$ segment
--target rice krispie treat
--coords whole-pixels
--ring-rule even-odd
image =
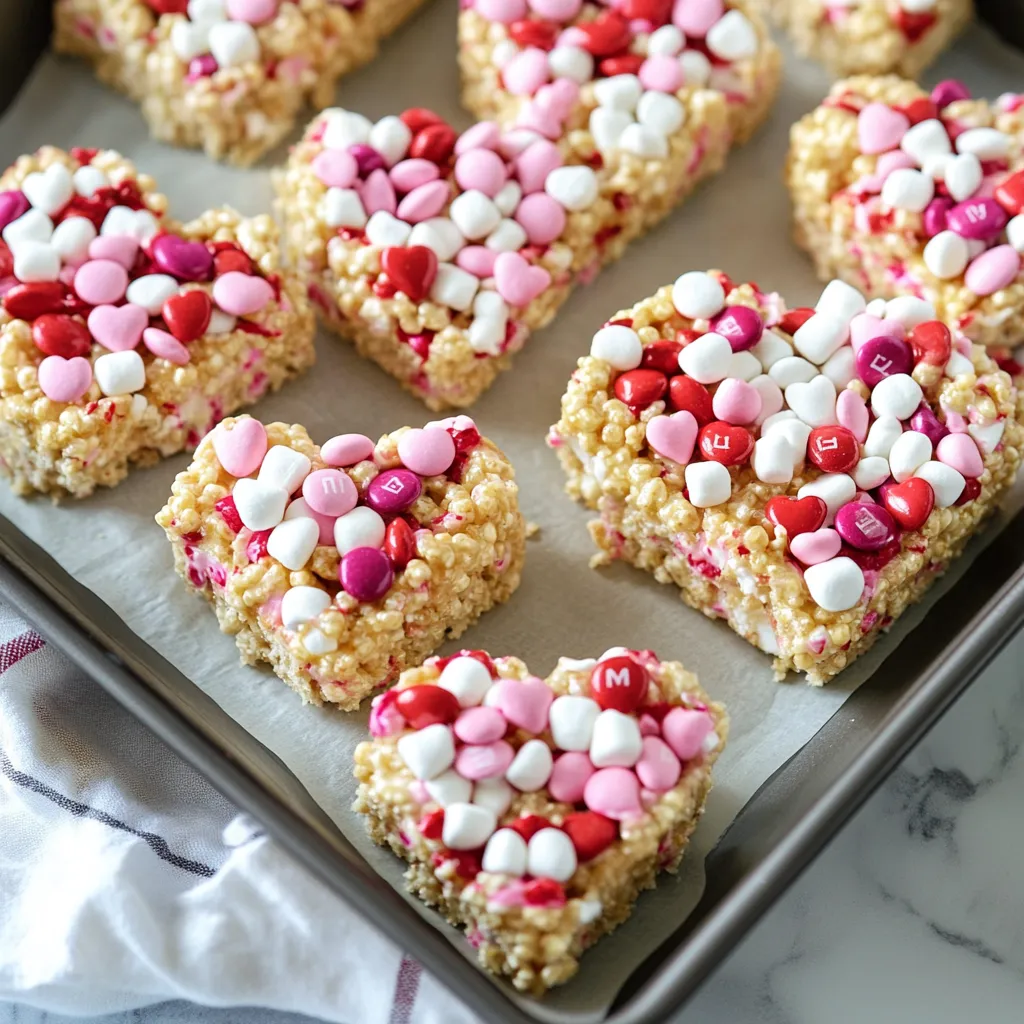
[[[775,19],[788,30],[799,52],[824,64],[836,75],[897,73],[914,79],[944,51],[973,17],[973,0],[769,0]]]
[[[1024,341],[1024,278],[1021,255],[1024,248],[1024,96],[1005,94],[993,103],[972,100],[962,83],[950,80],[939,84],[930,95],[911,82],[893,77],[860,77],[837,83],[824,103],[792,128],[787,177],[793,205],[796,242],[809,252],[823,281],[837,276],[875,296],[917,295],[935,306],[937,317],[983,345],[1013,347]]]
[[[189,468],[177,476],[167,505],[156,518],[172,543],[176,568],[189,587],[212,601],[223,632],[234,635],[244,663],[265,662],[306,701],[354,710],[376,687],[392,682],[406,666],[421,663],[444,639],[457,637],[485,611],[509,598],[519,584],[526,536],[512,466],[496,445],[480,435],[471,419],[462,416],[388,434],[375,443],[361,434],[341,434],[317,446],[302,426],[260,422],[247,416],[225,421],[202,441]]]
[[[746,139],[766,115],[778,85],[780,57],[745,0],[728,4],[626,0],[618,10],[579,0],[556,4],[548,0],[482,0],[459,13],[463,100],[482,120],[461,135],[430,110],[411,109],[373,123],[358,113],[332,109],[314,121],[277,180],[291,261],[308,278],[311,295],[329,323],[433,409],[468,406],[486,389],[532,332],[550,321],[576,281],[590,281],[602,264],[620,256],[629,242],[667,214],[702,178],[720,169],[731,143]]]
[[[569,476],[568,492],[601,514],[590,529],[603,554],[596,561],[621,558],[680,588],[684,600],[710,617],[723,617],[736,632],[774,657],[778,678],[795,669],[821,685],[857,658],[948,567],[1012,483],[1021,459],[1024,426],[1017,420],[1017,390],[984,349],[941,322],[928,302],[910,295],[867,303],[859,292],[837,279],[826,287],[816,307],[787,310],[781,297],[713,271],[688,273],[600,328],[562,398],[562,415],[549,436]]]
[[[254,161],[284,138],[307,102],[321,108],[331,103],[338,78],[367,62],[377,53],[378,43],[420,5],[421,0],[56,0],[54,46],[58,52],[81,56],[92,62],[100,79],[138,101],[154,137],[173,144],[203,148],[210,157],[244,165]]]
[[[211,210],[185,226],[167,216],[167,202],[153,181],[115,151],[46,148],[20,159],[0,177],[0,467],[18,493],[38,492],[79,497],[121,481],[132,463],[148,464],[192,446],[223,416],[255,400],[314,363],[314,318],[301,283],[280,268],[277,227],[269,216],[246,219],[228,208]]]
[[[463,927],[484,968],[510,979],[515,988],[537,994],[572,977],[583,952],[629,917],[640,891],[654,887],[660,870],[675,871],[704,809],[714,763],[727,737],[725,709],[709,700],[693,675],[677,662],[662,662],[651,652],[613,648],[596,660],[561,659],[546,681],[532,675],[522,660],[468,650],[403,673],[395,688],[375,698],[369,726],[373,738],[355,750],[355,773],[360,784],[354,809],[366,815],[371,837],[409,862],[406,878],[409,890],[439,911],[452,925]]]

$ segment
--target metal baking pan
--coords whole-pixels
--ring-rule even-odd
[[[622,1024],[656,1024],[674,1014],[748,930],[799,875],[912,746],[988,664],[1024,622],[1024,512],[980,554],[963,579],[929,612],[927,628],[911,632],[813,739],[774,774],[748,803],[706,861],[706,888],[699,906],[627,981],[607,1019]],[[284,764],[225,713],[206,694],[144,642],[97,596],[80,584],[9,521],[0,516],[0,591],[49,639],[235,803],[260,819],[283,847],[490,1022],[572,1021],[573,1014],[513,999],[509,987],[494,984],[448,942],[365,862]],[[45,41],[49,4],[39,0],[7,0],[0,9],[0,111],[10,98]]]

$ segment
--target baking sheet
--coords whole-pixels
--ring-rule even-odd
[[[577,291],[549,329],[539,333],[472,412],[482,430],[507,450],[518,470],[524,514],[542,528],[528,548],[523,586],[508,605],[490,613],[452,649],[467,645],[523,656],[537,674],[547,674],[559,655],[592,656],[615,644],[654,648],[662,657],[683,660],[732,714],[732,737],[716,771],[716,787],[681,873],[642,898],[630,922],[586,955],[577,979],[547,997],[543,1006],[587,1020],[601,1017],[629,973],[676,928],[700,897],[704,855],[755,790],[824,724],[991,538],[1024,502],[1020,487],[996,522],[924,604],[903,619],[888,637],[825,690],[772,682],[770,661],[723,626],[683,607],[673,590],[624,565],[593,573],[586,564],[594,551],[584,525],[590,514],[567,499],[556,457],[542,443],[567,379],[598,324],[685,270],[715,266],[784,294],[791,303],[812,303],[820,289],[806,260],[789,242],[788,203],[780,180],[789,124],[818,102],[829,84],[823,72],[793,58],[774,116],[751,145],[734,155],[725,171],[603,275],[598,286]],[[377,871],[400,888],[401,864],[367,841],[361,824],[352,813],[351,751],[366,735],[366,717],[304,707],[270,672],[239,665],[232,640],[220,634],[208,604],[188,595],[173,572],[169,547],[153,519],[186,455],[134,474],[117,489],[65,507],[17,499],[0,487],[0,510],[111,606],[138,633],[283,760]],[[151,142],[135,107],[96,83],[84,66],[46,57],[0,125],[0,162],[44,144],[115,146],[156,177],[178,217],[188,218],[210,205],[229,202],[247,214],[268,210],[272,196],[266,167],[242,172]],[[261,419],[303,422],[317,441],[343,431],[378,433],[432,418],[414,398],[332,336],[318,339],[319,367],[252,409]],[[464,128],[470,121],[457,105],[454,0],[441,0],[426,10],[386,45],[378,62],[341,84],[339,102],[374,117],[426,104]],[[995,95],[1021,82],[1024,60],[977,28],[943,62],[937,77],[962,76],[979,95]],[[446,926],[443,932],[470,956],[466,942]]]

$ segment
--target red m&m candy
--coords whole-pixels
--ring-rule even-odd
[[[718,420],[711,422],[702,428],[698,436],[698,444],[701,452],[705,459],[718,462],[728,466],[740,464],[747,460],[754,447],[754,437],[746,428]]]
[[[633,712],[643,701],[647,694],[649,683],[649,676],[646,669],[628,656],[616,656],[602,660],[593,670],[590,679],[591,695],[604,710],[613,709],[625,713]]]
[[[841,426],[833,425],[814,429],[808,437],[807,454],[812,463],[826,473],[847,473],[857,465],[860,455],[860,446],[854,434],[848,429]]]
[[[434,724],[450,724],[454,722],[461,710],[457,697],[451,691],[439,686],[417,685],[397,691],[396,706],[411,727],[418,730]]]

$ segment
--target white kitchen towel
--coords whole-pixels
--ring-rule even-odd
[[[469,1024],[476,1019],[418,967],[295,863],[212,788],[0,601],[0,998],[59,1012],[91,1016],[175,998],[219,1006],[264,1006],[354,1024]]]

